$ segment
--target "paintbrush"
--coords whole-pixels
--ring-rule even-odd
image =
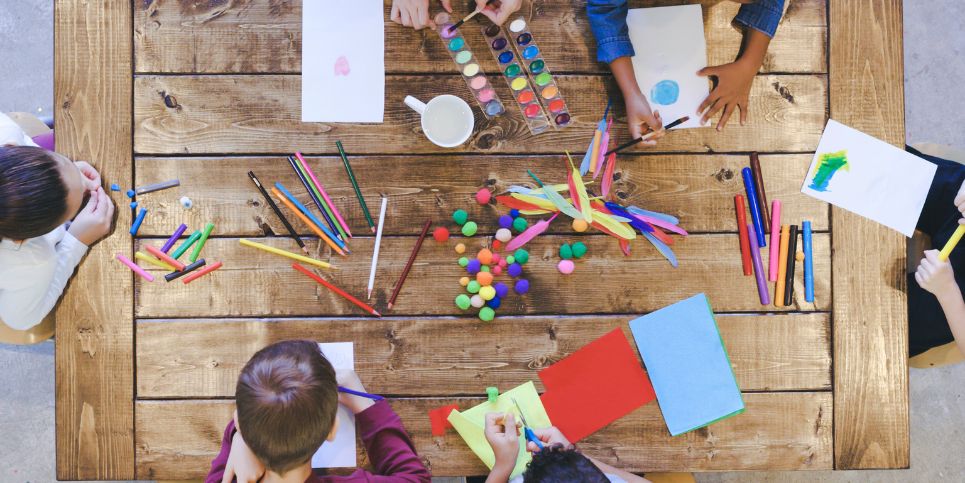
[[[642,142],[651,138],[660,132],[668,130],[688,121],[690,116],[685,116],[667,124],[661,131],[653,131],[641,137],[634,139],[616,147],[606,152],[605,156],[608,156],[613,153],[619,152],[638,143]]]
[[[474,16],[478,14],[483,10],[477,9],[465,17],[449,27],[448,26],[448,31],[454,30],[462,25],[469,20],[471,20]],[[486,3],[486,7],[495,1],[496,0],[489,0]]]

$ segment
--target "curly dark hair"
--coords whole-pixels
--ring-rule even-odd
[[[609,483],[609,478],[585,456],[574,448],[564,448],[561,444],[548,446],[544,449],[533,454],[532,461],[527,465],[527,469],[523,474],[523,478],[526,483],[569,483],[573,482],[594,483]]]

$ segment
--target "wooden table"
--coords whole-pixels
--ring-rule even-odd
[[[57,474],[60,479],[183,479],[204,475],[231,413],[236,374],[253,351],[273,341],[293,337],[355,342],[358,371],[372,389],[390,395],[426,462],[437,475],[481,474],[485,469],[455,433],[432,438],[426,411],[451,402],[466,408],[480,401],[486,386],[514,387],[598,336],[637,316],[701,291],[710,296],[745,399],[746,414],[676,438],[669,437],[656,404],[647,405],[585,440],[581,448],[605,461],[634,471],[901,468],[909,465],[904,239],[890,230],[799,194],[799,186],[828,116],[900,146],[904,143],[900,0],[792,0],[753,88],[748,126],[674,132],[657,149],[620,158],[615,189],[618,199],[678,215],[692,235],[675,244],[681,267],[673,270],[646,242],[636,241],[630,258],[621,256],[615,240],[599,234],[585,236],[591,255],[566,279],[553,269],[556,246],[574,237],[562,222],[531,245],[532,294],[507,300],[492,324],[453,314],[459,272],[451,246],[427,242],[390,318],[375,321],[290,269],[285,260],[240,247],[236,239],[248,236],[281,248],[294,246],[244,173],[253,168],[263,180],[299,186],[282,156],[296,148],[308,154],[357,234],[367,229],[337,156],[334,141],[343,140],[370,207],[377,207],[379,193],[391,196],[375,297],[380,310],[426,216],[441,221],[462,207],[491,234],[497,209],[469,201],[478,187],[526,183],[525,167],[557,182],[563,179],[562,151],[583,151],[607,97],[619,93],[605,67],[597,64],[582,1],[538,2],[526,11],[574,116],[574,127],[532,137],[515,111],[490,123],[477,115],[477,131],[464,148],[443,152],[421,137],[417,115],[401,104],[405,93],[427,98],[446,92],[469,98],[435,34],[386,25],[387,104],[383,125],[301,124],[300,117],[300,1],[225,2],[140,0],[133,2],[60,1],[56,5],[56,119],[59,151],[98,166],[107,182],[127,187],[177,177],[182,188],[141,197],[150,212],[135,241],[127,233],[131,212],[120,209],[115,234],[96,245],[81,266],[57,312]],[[759,305],[753,278],[741,276],[732,197],[743,190],[738,173],[751,150],[760,151],[768,196],[785,201],[784,220],[813,220],[817,302],[804,304],[798,269],[797,303],[787,311]],[[210,220],[217,225],[204,256],[224,260],[225,268],[191,285],[142,282],[112,258],[116,252],[130,253],[144,243],[158,243],[183,221],[194,230]],[[711,65],[732,60],[742,37],[729,24],[737,6],[703,1]],[[352,293],[364,293],[373,239],[359,236],[336,279]],[[475,28],[463,29],[490,73],[497,72]],[[191,196],[196,207],[186,212],[177,203],[182,193]],[[312,239],[312,253],[327,259],[334,255]],[[615,139],[627,139],[624,122],[616,122]],[[493,78],[503,99],[510,99],[505,84]]]

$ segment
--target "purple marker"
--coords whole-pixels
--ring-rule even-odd
[[[756,278],[761,304],[765,306],[770,304],[769,291],[766,279],[767,276],[764,271],[758,242],[755,236],[748,236],[749,241],[752,254],[752,260]],[[754,229],[748,224],[748,233],[751,233]]]
[[[164,253],[168,253],[169,251],[185,231],[187,228],[187,224],[181,224],[170,238],[166,241],[161,250]]]

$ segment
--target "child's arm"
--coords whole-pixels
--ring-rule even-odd
[[[965,356],[965,302],[960,288],[955,279],[953,269],[948,261],[941,262],[938,258],[939,250],[927,250],[915,274],[915,278],[921,287],[935,295],[941,306],[960,352]]]
[[[429,10],[429,0],[393,0],[390,12],[390,20],[396,23],[419,30],[426,27],[436,28]],[[441,0],[442,6],[447,12],[452,13],[451,0]]]
[[[715,88],[699,107],[699,113],[709,108],[702,118],[702,124],[722,110],[721,117],[717,125],[717,131],[723,130],[731,115],[740,108],[740,121],[742,125],[747,121],[749,94],[753,80],[762,65],[770,40],[775,33],[783,12],[784,0],[757,0],[756,2],[743,4],[733,22],[742,26],[745,30],[742,50],[734,62],[719,66],[707,67],[699,71],[697,75],[716,77],[717,83]]]

